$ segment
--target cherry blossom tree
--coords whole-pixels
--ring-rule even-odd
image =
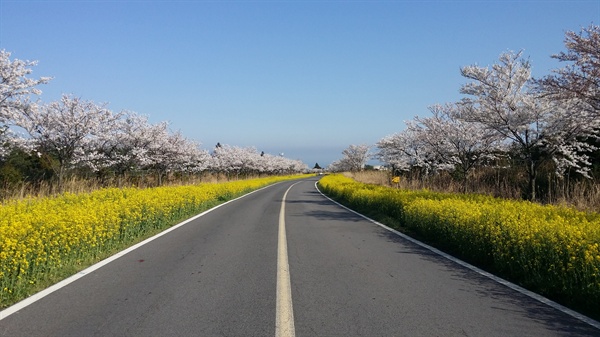
[[[365,165],[371,156],[369,152],[370,148],[369,145],[351,145],[342,151],[343,156],[340,160],[332,162],[329,166],[329,171],[359,171],[363,170]]]
[[[553,71],[553,73],[536,81],[536,90],[540,95],[556,101],[571,105],[570,109],[573,114],[587,115],[596,120],[600,119],[600,26],[592,25],[581,30],[579,34],[569,30],[565,35],[565,44],[567,51],[551,56],[560,61],[568,64],[564,67]],[[560,147],[557,151],[566,159],[557,163],[560,170],[573,165],[564,165],[565,162],[574,163],[576,167],[578,162],[587,161],[587,156],[582,156],[582,151],[577,148],[580,144],[575,145],[571,144]],[[591,137],[586,140],[588,147],[583,152],[595,151],[591,156],[597,166],[600,154],[597,148],[600,144],[598,137]],[[574,156],[580,158],[572,158]]]
[[[180,131],[173,133],[167,133],[156,139],[156,141],[153,145],[150,157],[153,163],[150,167],[158,173],[159,181],[159,185],[162,184],[162,177],[166,174],[173,172],[197,172],[202,170],[206,167],[208,154],[200,149],[199,144],[184,137]]]
[[[181,133],[179,132],[173,134],[172,138],[177,146],[177,151],[173,153],[174,157],[172,161],[172,167],[176,170],[183,173],[199,173],[208,169],[210,155],[206,150],[201,148],[201,144],[193,140],[183,137]]]
[[[10,153],[12,148],[15,141],[15,137],[13,133],[9,128],[8,126],[4,125],[5,126],[0,126],[0,161],[4,159]]]
[[[115,121],[114,127],[95,139],[94,150],[85,154],[85,158],[82,159],[86,166],[95,171],[108,170],[113,172],[120,176],[124,175],[127,171],[133,171],[141,169],[144,164],[143,152],[148,145],[153,141],[153,134],[151,131],[151,126],[148,122],[147,117],[128,111],[124,111],[119,119]]]
[[[291,174],[295,173],[299,173],[308,172],[308,165],[300,160],[298,159],[288,159],[288,164],[286,165],[288,169],[287,173]]]
[[[467,178],[473,167],[482,164],[484,160],[492,158],[499,148],[499,138],[493,130],[486,129],[484,125],[478,122],[468,122],[463,117],[464,109],[462,105],[449,103],[444,105],[434,105],[428,108],[433,115],[425,118],[415,117],[414,122],[409,124],[408,128],[418,139],[423,146],[429,151],[430,164],[438,169],[454,171],[462,182],[463,191],[466,191]]]
[[[118,140],[117,155],[118,162],[131,170],[141,170],[146,169],[160,162],[159,154],[161,153],[161,147],[165,143],[169,133],[168,128],[168,123],[164,121],[156,124],[151,124],[146,116],[137,115],[132,113],[128,113],[127,118],[125,118],[121,124],[121,129],[116,138]]]
[[[467,121],[480,123],[517,147],[524,163],[528,177],[528,193],[531,200],[536,200],[536,179],[540,165],[548,160],[554,160],[557,164],[557,168],[573,167],[579,172],[585,175],[589,164],[586,153],[592,147],[581,140],[595,135],[594,124],[598,124],[598,120],[593,118],[588,114],[572,113],[577,104],[570,101],[559,104],[535,93],[532,84],[530,63],[521,58],[521,53],[508,52],[501,55],[498,63],[489,68],[472,65],[461,68],[462,76],[473,81],[462,86],[461,93],[468,95],[461,103],[465,109],[464,117]],[[581,151],[577,153],[573,152],[574,148]]]
[[[395,134],[386,136],[376,143],[377,150],[375,157],[392,167],[393,171],[410,171],[415,168],[425,175],[430,172],[436,167],[434,151],[424,142],[417,132],[415,127],[410,127],[415,121],[406,121],[408,127],[404,130]]]
[[[61,187],[67,170],[81,161],[79,157],[93,149],[94,139],[112,130],[119,115],[114,114],[103,105],[98,105],[91,101],[86,101],[79,98],[63,95],[62,100],[31,108],[21,115],[15,117],[15,125],[21,127],[27,131],[30,137],[29,141],[35,149],[51,154],[56,158],[57,163],[54,167]]]
[[[208,166],[208,152],[200,148],[200,144],[186,138],[179,132],[172,133],[167,122],[152,124],[148,121],[148,117],[131,112],[123,112],[111,129],[99,136],[94,138],[94,144],[87,153],[83,153],[80,157],[87,166],[96,171],[107,168],[121,176],[128,172],[154,171],[158,178],[158,185],[162,184],[163,177],[167,174],[175,172],[188,173],[196,173],[205,170]]]
[[[280,156],[265,154],[263,157],[268,167],[262,173],[279,175],[277,174],[290,174],[306,172],[308,171],[308,166],[300,160],[296,160]]]
[[[29,109],[31,104],[30,99],[30,95],[40,95],[41,91],[36,88],[38,85],[48,83],[51,77],[42,77],[38,79],[33,79],[26,77],[34,71],[30,67],[37,65],[37,61],[25,61],[17,59],[10,60],[11,53],[4,50],[0,50],[0,125],[13,119],[14,115],[20,113]]]
[[[15,118],[25,111],[31,109],[32,103],[30,101],[30,95],[40,95],[41,91],[36,88],[38,85],[48,83],[51,79],[48,77],[42,77],[38,79],[33,79],[26,77],[34,71],[30,68],[38,64],[36,61],[26,61],[15,59],[11,61],[10,57],[11,53],[4,50],[0,50],[0,159],[4,158],[10,152],[12,147],[20,140],[15,133],[9,128]]]
[[[565,44],[567,51],[551,56],[562,62],[566,62],[571,63],[560,69],[554,70],[552,74],[536,81],[540,93],[559,100],[571,100],[575,99],[581,103],[579,107],[583,112],[594,114],[600,118],[600,26],[595,25],[591,25],[585,28],[578,34],[572,31],[567,31],[565,35]]]
[[[256,163],[254,167],[256,173],[263,174],[271,174],[275,175],[280,174],[285,174],[289,169],[291,164],[288,158],[283,157],[265,153],[256,157]]]
[[[222,172],[228,175],[234,174],[238,178],[240,174],[249,172],[253,159],[253,157],[257,155],[257,150],[254,148],[244,148],[225,144],[220,146],[216,147],[212,155],[212,169],[218,172]]]
[[[287,174],[304,172],[308,170],[307,165],[298,160],[294,160],[281,156],[277,156],[258,151],[255,147],[241,147],[224,144],[219,143],[212,152],[209,167],[210,170],[216,173],[221,173],[238,178],[242,175],[259,174]]]

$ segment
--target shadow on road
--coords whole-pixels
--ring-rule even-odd
[[[340,207],[333,202],[325,198],[317,191],[307,191],[302,193],[304,198],[292,200],[286,200],[286,204],[309,204],[313,206],[307,208],[311,209],[313,210],[304,211],[300,214],[292,214],[292,216],[301,217],[310,216],[308,217],[313,217],[319,220],[341,222],[354,222],[363,221],[365,219]],[[331,206],[336,206],[335,210],[331,210]],[[322,206],[315,209],[314,205]]]
[[[425,260],[434,263],[442,269],[451,273],[453,279],[459,281],[467,286],[458,290],[475,294],[479,297],[495,299],[500,305],[491,308],[495,310],[506,311],[510,308],[519,308],[519,310],[513,310],[537,322],[545,325],[551,329],[567,336],[600,336],[600,330],[537,300],[493,280],[488,277],[444,257],[424,247],[418,245],[390,231],[380,228],[377,233],[391,242],[398,244],[398,254],[414,254]]]

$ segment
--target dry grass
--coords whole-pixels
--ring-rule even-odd
[[[596,212],[600,212],[600,186],[597,184],[593,184],[579,181],[572,185],[565,193],[555,198],[554,204],[571,205],[579,209],[595,211]]]
[[[391,186],[391,177],[389,173],[384,171],[362,171],[358,172],[344,172],[343,175],[363,183],[380,185],[385,186]]]
[[[28,183],[22,183],[18,185],[0,187],[0,201],[5,200],[9,200],[52,196],[64,193],[71,193],[75,194],[88,193],[103,188],[113,187],[124,188],[130,187],[147,188],[159,186],[157,175],[150,174],[133,176],[105,178],[104,179],[90,178],[86,179],[82,178],[74,177],[65,180],[61,187],[54,183],[42,182],[36,184]],[[163,177],[160,186],[170,186],[191,185],[205,183],[212,183],[223,182],[242,179],[242,177],[229,177],[225,174],[213,173],[204,173],[200,174],[193,174],[181,176],[171,176]],[[244,176],[243,179],[258,178],[260,176]]]
[[[578,209],[587,211],[600,212],[600,185],[592,181],[578,181],[574,182],[562,181],[554,179],[542,197],[541,203],[550,204],[572,206]],[[454,193],[463,193],[463,186],[449,175],[444,173],[428,177],[424,179],[401,177],[399,183],[392,183],[392,174],[387,171],[363,171],[359,172],[344,172],[345,176],[352,178],[359,182],[412,190],[427,189],[432,191]],[[523,193],[521,188],[524,184],[525,177],[520,172],[499,172],[491,170],[476,172],[469,179],[466,192],[490,195],[497,197],[516,200],[523,199]]]

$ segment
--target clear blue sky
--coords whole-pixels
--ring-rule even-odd
[[[12,53],[12,58],[40,61],[32,76],[53,76],[53,81],[41,87],[44,102],[57,100],[63,92],[100,103],[106,102],[113,111],[128,110],[149,116],[152,122],[169,120],[173,130],[181,130],[187,137],[198,141],[209,151],[217,142],[240,146],[253,146],[272,154],[283,153],[289,158],[302,160],[311,166],[316,162],[323,166],[341,157],[341,151],[350,144],[375,144],[381,137],[404,130],[404,121],[428,114],[428,105],[460,100],[459,87],[465,82],[458,69],[469,64],[490,65],[506,50],[522,50],[532,63],[534,76],[541,77],[560,65],[549,56],[564,50],[564,33],[568,30],[578,31],[592,23],[600,25],[600,1],[314,1],[56,1],[0,0],[0,48]]]

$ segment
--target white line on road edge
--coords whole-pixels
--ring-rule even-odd
[[[334,203],[363,218],[399,236],[430,251],[456,263],[477,273],[484,276],[525,295],[549,306],[592,326],[600,330],[600,322],[586,316],[559,304],[547,298],[519,286],[502,278],[485,271],[466,262],[445,253],[437,249],[378,222],[345,206],[330,198],[320,191],[316,181],[315,186],[316,190],[322,195]]]
[[[0,320],[1,320],[18,311],[30,305],[48,295],[62,288],[88,274],[119,258],[124,255],[160,237],[206,214],[218,208],[254,193],[275,185],[276,184],[271,184],[241,196],[218,205],[169,228],[158,234],[134,245],[83,270],[74,275],[39,292],[7,308],[0,312]]]
[[[281,207],[279,217],[279,224],[278,245],[277,266],[276,323],[276,337],[291,337],[295,336],[295,331],[293,313],[293,309],[291,293],[291,283],[289,269],[285,223],[285,203],[287,194],[296,183],[288,188],[284,194],[281,203]]]

